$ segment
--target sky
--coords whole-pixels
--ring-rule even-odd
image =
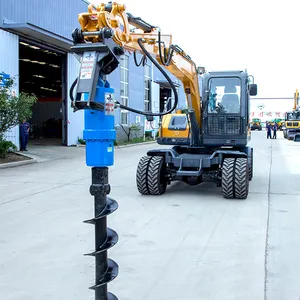
[[[127,12],[140,17],[149,23],[160,27],[162,32],[173,36],[173,43],[179,45],[186,53],[190,55],[196,64],[200,66],[205,66],[207,70],[220,70],[247,69],[248,73],[254,76],[255,82],[258,86],[258,97],[293,97],[296,88],[300,88],[300,78],[299,74],[300,66],[299,52],[300,26],[300,13],[298,1],[292,0],[279,1],[259,0],[244,1],[240,0],[202,0],[178,1],[154,0],[148,1],[136,0],[118,1],[126,6]],[[95,5],[104,1],[91,0]]]

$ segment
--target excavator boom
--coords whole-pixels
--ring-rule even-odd
[[[76,38],[82,41],[96,43],[101,42],[102,38],[100,34],[101,30],[108,29],[112,32],[112,40],[122,48],[130,52],[138,52],[144,54],[144,49],[155,58],[158,63],[164,67],[177,78],[182,82],[187,98],[189,108],[194,110],[198,128],[201,128],[201,110],[200,95],[197,69],[195,64],[189,56],[178,46],[172,44],[172,35],[162,35],[159,28],[151,25],[139,18],[134,17],[130,14],[125,12],[125,5],[113,2],[108,4],[102,3],[96,7],[91,4],[88,7],[88,12],[79,14],[78,20],[81,26],[81,32],[76,32]],[[130,30],[130,25],[137,27],[142,33],[135,33]]]

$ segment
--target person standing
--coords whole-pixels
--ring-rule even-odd
[[[20,151],[27,151],[27,145],[29,138],[30,124],[24,119],[20,125],[20,136],[21,144]]]
[[[278,128],[278,125],[275,121],[273,128],[273,139],[276,139],[277,138],[277,134],[276,136]]]
[[[271,135],[271,125],[268,121],[266,126],[267,132],[267,139],[270,138],[271,139],[272,138]]]

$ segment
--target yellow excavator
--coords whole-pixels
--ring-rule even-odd
[[[136,53],[142,54],[142,61],[136,65],[143,65],[146,59],[150,60],[168,81],[174,93],[174,102],[172,108],[161,113],[140,111],[115,100],[115,107],[123,109],[146,116],[148,120],[152,120],[154,116],[160,116],[162,120],[157,143],[161,145],[170,145],[170,148],[159,148],[150,150],[142,157],[138,163],[136,174],[136,183],[138,191],[143,195],[160,195],[166,192],[166,188],[174,181],[181,181],[193,185],[206,181],[214,181],[221,189],[224,198],[246,199],[249,191],[249,182],[253,176],[253,148],[247,146],[251,138],[250,117],[250,96],[257,95],[257,86],[254,82],[254,78],[244,70],[203,72],[203,68],[198,68],[188,54],[177,45],[173,44],[171,35],[161,33],[160,29],[127,12],[124,4],[108,2],[97,6],[89,5],[87,13],[80,13],[78,19],[81,27],[75,29],[72,34],[74,45],[71,50],[81,58],[81,68],[79,78],[73,83],[72,88],[77,84],[77,93],[91,90],[91,95],[95,95],[96,83],[99,76],[105,81],[105,76],[113,72],[118,66],[121,58],[126,52],[131,52],[136,57]],[[174,113],[178,103],[178,94],[175,86],[170,78],[169,73],[173,74],[182,82],[186,96],[188,110],[186,114]],[[79,96],[71,102],[74,110],[86,108],[101,109],[101,105],[91,97],[85,102]],[[87,62],[90,53],[95,53],[97,60],[95,67],[90,67]],[[92,80],[90,85],[86,88],[86,77]],[[203,82],[201,90],[198,76],[202,76]]]
[[[261,131],[262,129],[261,119],[257,118],[253,118],[251,124],[251,130],[257,130]]]
[[[274,127],[275,123],[276,123],[278,127],[278,131],[279,130],[281,131],[283,127],[285,119],[277,118],[274,119],[270,121],[272,127],[273,125]]]
[[[294,94],[294,106],[292,111],[286,112],[285,117],[285,119],[283,129],[283,137],[289,140],[293,140],[297,142],[300,141],[300,119],[299,100],[299,92],[297,88]]]

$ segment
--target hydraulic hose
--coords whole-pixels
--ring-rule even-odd
[[[168,75],[165,71],[151,55],[145,48],[143,45],[142,39],[140,38],[139,37],[138,42],[138,43],[142,50],[149,59],[159,70],[164,76],[169,83],[174,93],[175,100],[174,101],[173,107],[167,111],[162,113],[154,113],[142,111],[135,109],[129,107],[117,102],[118,106],[123,109],[139,114],[147,116],[161,116],[169,114],[173,111],[174,111],[177,106],[178,102],[178,96],[175,85],[174,85],[172,81]]]
[[[146,56],[143,56],[141,59],[140,63],[137,62],[136,52],[134,50],[134,55],[133,53],[135,65],[138,67],[141,66],[141,63],[144,67],[146,64],[147,60]]]
[[[169,49],[170,49],[169,54],[168,52],[168,57],[166,57],[166,50],[164,47],[164,58],[162,54],[161,43],[161,34],[159,30],[158,32],[158,41],[159,47],[158,45],[159,51],[159,56],[161,61],[164,66],[168,66],[170,63],[173,55],[174,49],[172,45],[171,45]]]
[[[141,115],[148,116],[161,116],[169,114],[173,111],[174,111],[177,106],[178,102],[178,94],[176,90],[176,88],[172,81],[166,72],[159,64],[151,55],[146,49],[143,45],[143,43],[142,38],[138,39],[138,43],[145,55],[142,59],[142,61],[141,62],[146,60],[147,56],[151,61],[158,69],[163,75],[169,83],[174,93],[174,97],[175,99],[172,108],[164,112],[160,113],[156,113],[141,111],[124,105],[117,101],[116,102],[117,106],[121,108]],[[73,92],[76,85],[78,81],[77,77],[72,84],[70,88],[70,90],[69,95],[72,102],[74,102],[74,97]],[[168,62],[172,58],[168,57]]]
[[[70,98],[73,103],[74,101],[74,97],[73,92],[76,85],[78,81],[78,77],[77,77],[72,84],[70,88],[69,95]]]

